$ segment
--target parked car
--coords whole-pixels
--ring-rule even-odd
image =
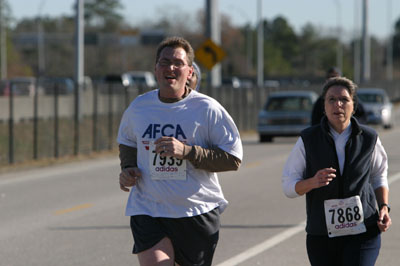
[[[298,136],[302,130],[311,125],[311,114],[314,102],[317,100],[318,96],[315,92],[309,91],[280,91],[278,92],[274,92],[270,94],[264,107],[259,113],[258,118],[258,124],[257,128],[260,142],[271,142],[274,136]]]
[[[231,77],[226,77],[222,78],[221,83],[222,86],[231,87],[235,89],[237,89],[241,87],[241,82],[239,78],[235,76]]]
[[[385,90],[381,88],[359,88],[357,91],[357,95],[363,104],[366,114],[366,124],[381,125],[387,129],[393,127],[393,119],[392,114],[393,106]]]
[[[71,78],[61,77],[47,77],[45,78],[41,78],[40,81],[41,86],[44,88],[45,94],[52,95],[55,93],[55,89],[57,88],[58,90],[58,94],[62,95],[73,94],[74,92],[74,86],[75,88],[74,82]]]
[[[6,96],[4,95],[8,94],[9,90],[9,81],[7,80],[0,80],[0,96]]]
[[[280,87],[280,82],[277,80],[264,80],[264,87],[270,88],[274,88],[276,89]]]
[[[130,71],[122,74],[122,79],[125,87],[126,86],[134,86],[143,88],[156,88],[157,84],[156,80],[153,73],[149,71]]]
[[[36,79],[33,77],[16,77],[8,80],[2,80],[0,86],[0,91],[1,95],[5,96],[9,96],[10,94],[10,88],[12,88],[13,95],[17,96],[33,96],[35,92],[36,86]],[[39,85],[37,92],[38,90],[38,94],[43,94],[43,88]]]

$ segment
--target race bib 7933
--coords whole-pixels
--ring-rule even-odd
[[[149,144],[149,167],[150,171],[151,179],[156,180],[186,180],[186,160],[180,159],[170,156],[163,156],[155,151],[155,146],[153,140]]]

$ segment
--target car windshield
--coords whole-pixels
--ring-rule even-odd
[[[357,95],[361,101],[365,103],[382,103],[384,102],[384,98],[383,95],[379,94],[369,93],[361,93]]]
[[[311,101],[308,97],[294,96],[289,96],[285,97],[276,97],[270,98],[270,99],[267,104],[266,109],[268,111],[311,111],[313,106]]]
[[[146,83],[146,79],[143,77],[132,77],[132,79],[135,80],[133,81],[141,84],[145,84]]]

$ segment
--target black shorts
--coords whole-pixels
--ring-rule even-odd
[[[167,218],[153,217],[146,215],[141,215],[131,216],[131,221],[130,223],[134,241],[133,253],[136,254],[146,250],[152,247],[165,237],[168,237],[172,242],[175,254],[175,260],[180,266],[199,265],[211,265],[212,260],[219,236],[220,221],[219,216],[220,216],[219,209],[217,208],[207,213],[191,217],[177,218]]]

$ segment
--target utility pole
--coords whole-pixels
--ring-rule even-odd
[[[38,159],[38,111],[39,95],[38,89],[39,91],[41,77],[43,76],[45,60],[44,55],[44,47],[43,30],[41,18],[41,14],[45,1],[46,0],[42,0],[39,6],[37,18],[37,51],[38,49],[37,56],[38,56],[37,75],[34,94],[33,122],[33,159]]]
[[[43,28],[41,15],[46,0],[42,0],[40,4],[38,9],[37,28],[37,34],[38,38],[37,39],[38,59],[38,74],[39,78],[44,74],[45,64],[45,58],[44,39]]]
[[[361,57],[360,48],[361,37],[360,34],[360,11],[359,13],[360,8],[359,1],[354,1],[354,50],[353,55],[354,75],[354,80],[356,84],[359,84],[361,79],[361,72],[360,55]]]
[[[79,87],[83,84],[84,72],[84,16],[83,18],[84,10],[84,0],[76,0],[76,19],[75,26],[76,26],[75,33],[75,38],[76,46],[75,44],[76,49],[75,58],[76,67],[75,72],[75,80],[77,84]]]
[[[221,43],[221,22],[219,13],[218,8],[218,0],[206,0],[206,36],[212,40],[215,44],[220,45]],[[207,79],[208,81],[208,86],[214,88],[221,86],[221,63],[217,63],[210,71]]]
[[[264,86],[264,31],[262,15],[262,0],[258,0],[257,5],[257,13],[258,27],[257,48],[257,84],[260,88]]]
[[[362,15],[362,44],[361,77],[361,84],[362,84],[369,81],[370,79],[370,39],[368,31],[368,0],[363,0]]]
[[[387,42],[386,57],[386,74],[388,82],[393,80],[393,35],[392,14],[392,0],[388,0],[387,10],[388,26],[388,31],[389,29]]]
[[[74,144],[74,153],[76,156],[79,152],[79,128],[80,122],[82,115],[82,109],[81,111],[82,103],[82,91],[84,76],[84,16],[83,18],[84,10],[84,0],[76,0],[76,4],[75,35],[75,49],[76,47],[75,60],[76,65],[75,68],[75,121]]]
[[[339,0],[336,0],[337,12],[337,53],[336,64],[339,69],[343,72],[343,51],[341,41],[342,28],[341,25],[341,6]]]
[[[212,40],[215,44],[220,45],[221,43],[221,33],[220,20],[220,16],[218,8],[219,3],[218,0],[206,0],[206,37]],[[208,86],[213,88],[221,86],[221,64],[217,63],[209,72],[208,79],[207,77]]]
[[[1,64],[0,62],[1,68],[0,74],[2,80],[7,79],[7,43],[6,24],[5,10],[5,0],[0,0],[0,48]]]

